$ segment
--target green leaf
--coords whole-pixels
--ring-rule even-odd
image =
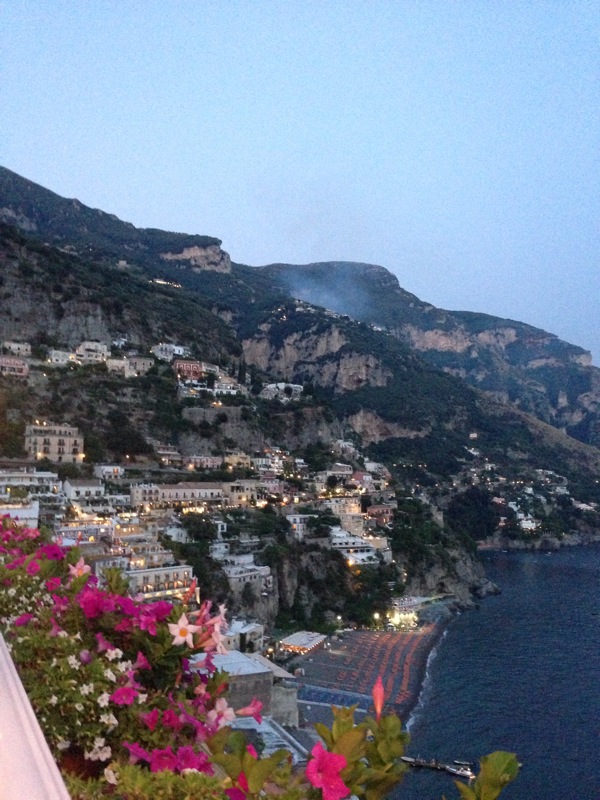
[[[477,796],[475,792],[472,788],[465,784],[459,781],[454,781],[455,784],[458,789],[461,796],[462,800],[477,800]]]
[[[339,708],[332,705],[332,709],[334,716],[334,721],[331,729],[334,741],[337,741],[338,738],[346,732],[354,728],[354,713],[358,705],[354,705],[347,708]]]
[[[240,731],[233,731],[227,739],[227,745],[231,752],[241,758],[246,751],[246,746],[247,744],[245,735]]]
[[[353,728],[344,732],[337,740],[334,746],[333,751],[346,757],[348,764],[358,760],[364,756],[365,748],[365,736],[363,731],[357,728]]]
[[[472,787],[474,793],[472,797],[476,800],[496,800],[502,790],[517,776],[519,769],[517,755],[503,751],[497,751],[480,759],[481,768],[476,780]],[[471,796],[462,794],[466,799],[471,800]]]
[[[282,760],[288,757],[289,753],[284,749],[279,749],[265,759],[255,760],[246,773],[246,777],[248,781],[248,786],[251,793],[256,793],[260,791],[268,777],[272,774]]]
[[[323,740],[328,750],[329,750],[333,747],[334,743],[333,737],[331,732],[324,724],[316,722],[314,726],[316,732]]]

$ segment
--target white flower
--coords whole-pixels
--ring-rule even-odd
[[[106,678],[114,682],[116,682],[116,676],[112,670],[108,669],[107,669],[103,671]]]
[[[71,655],[69,656],[68,656],[67,660],[70,666],[74,669],[79,670],[81,665],[79,660],[78,660],[76,656],[72,655]]]
[[[13,597],[16,593],[16,589],[13,587],[11,587],[7,592],[7,594],[11,597]]]
[[[130,661],[124,661],[116,663],[116,667],[120,673],[124,673],[131,669],[132,667],[132,662]]]
[[[56,695],[52,695],[50,699],[49,698],[49,703],[54,706],[57,705],[58,701],[58,699]]]
[[[123,653],[119,648],[114,648],[106,651],[106,656],[108,660],[112,661],[122,657]]]
[[[114,785],[118,785],[118,777],[116,773],[108,767],[104,769],[104,776],[107,783]]]
[[[169,632],[174,636],[172,645],[180,645],[186,643],[188,647],[193,648],[193,635],[196,631],[200,630],[200,626],[190,624],[185,614],[182,614],[177,623],[168,623]]]
[[[81,712],[85,709],[84,708],[83,704],[79,703],[76,703],[74,706],[77,711]]]
[[[60,750],[65,750],[69,748],[71,744],[70,740],[65,740],[61,738],[60,737],[57,743],[57,748]]]
[[[118,721],[114,714],[110,713],[105,713],[100,716],[100,721],[104,724],[108,726],[111,730],[118,726]]]
[[[109,694],[105,692],[99,696],[97,702],[100,707],[107,707],[109,703],[110,699],[110,695]]]
[[[104,746],[105,739],[98,737],[94,741],[94,748],[90,751],[85,751],[84,754],[85,758],[89,760],[99,760],[103,761],[108,760],[111,756],[112,752],[110,746]]]
[[[81,695],[86,696],[90,694],[93,690],[93,685],[94,684],[90,683],[88,684],[84,684],[80,687],[80,691]]]

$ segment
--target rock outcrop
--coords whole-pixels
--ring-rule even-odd
[[[190,265],[190,269],[195,272],[212,271],[226,274],[231,272],[231,260],[229,254],[224,251],[217,245],[210,245],[205,247],[195,246],[185,248],[179,253],[165,252],[159,254],[164,261],[185,262]]]

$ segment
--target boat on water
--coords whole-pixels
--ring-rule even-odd
[[[454,759],[452,763],[459,766],[463,766],[471,768],[473,767],[473,762],[462,760]]]
[[[450,774],[459,777],[468,779],[469,781],[474,779],[475,775],[469,767],[459,766],[445,765],[445,771]]]
[[[444,771],[456,777],[466,778],[469,781],[476,778],[470,767],[470,762],[462,762],[454,761],[453,765],[440,762],[436,759],[429,760],[417,757],[401,756],[402,761],[415,768],[420,768],[431,769],[440,771]]]

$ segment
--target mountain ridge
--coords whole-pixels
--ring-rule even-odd
[[[56,232],[53,220],[73,204],[9,171],[0,169],[0,206],[13,222],[26,211],[38,220],[37,237],[45,231],[50,243],[37,272],[28,262],[31,247],[40,255],[40,245],[31,243],[31,230],[22,232],[29,244],[12,244],[14,291],[3,294],[30,296],[29,307],[22,309],[20,327],[15,325],[13,304],[5,300],[6,317],[2,335],[28,330],[22,319],[35,318],[43,286],[54,310],[44,321],[45,330],[61,331],[61,321],[75,305],[73,316],[77,319],[77,292],[85,294],[104,319],[103,336],[108,337],[136,318],[143,304],[154,310],[135,323],[139,342],[149,347],[149,334],[173,341],[179,336],[190,337],[196,354],[231,364],[231,369],[252,368],[272,378],[312,384],[315,398],[335,408],[346,426],[380,452],[412,454],[446,466],[459,455],[466,430],[485,426],[478,391],[486,388],[490,399],[520,412],[537,411],[539,419],[560,426],[550,412],[570,412],[600,371],[586,365],[566,363],[585,355],[585,351],[524,323],[511,323],[484,315],[439,310],[402,289],[396,277],[382,266],[347,262],[327,262],[299,267],[274,265],[254,268],[232,262],[230,270],[217,270],[189,259],[166,260],[160,256],[170,241],[182,246],[188,235],[154,232],[160,247],[152,251],[131,246],[137,235],[133,226],[89,209],[69,211],[66,227]],[[532,379],[504,357],[508,346],[513,362],[530,356],[534,345],[547,360],[549,349],[558,349],[560,369],[578,377],[583,385],[565,381],[566,400],[559,394],[549,403],[548,386],[540,383],[532,389]],[[464,352],[449,351],[452,364],[435,363],[445,351],[415,347],[406,331],[419,333],[464,330],[468,345]],[[473,359],[473,336],[479,336],[479,349],[497,371],[489,368],[483,377],[499,381],[495,390],[482,380],[467,381],[455,364],[457,357]],[[313,284],[306,291],[316,305],[292,297],[290,282],[299,278],[299,272],[312,274]],[[596,396],[592,391],[588,409],[580,409],[582,426],[596,424]],[[525,385],[531,396],[512,401],[503,382],[507,373],[516,394]],[[68,276],[74,265],[90,265],[78,276],[79,287],[69,285]],[[508,345],[489,326],[490,318],[501,330],[513,330]],[[361,316],[350,304],[354,296],[363,303],[363,321],[355,321],[350,313]],[[43,198],[42,207],[31,210],[21,195]],[[322,306],[327,290],[338,299],[333,311]],[[502,433],[491,422],[489,441]],[[220,240],[210,239],[208,246],[220,248]],[[154,285],[157,275],[170,285]],[[369,307],[377,307],[378,317],[371,317]],[[531,399],[544,401],[537,410]],[[59,280],[48,281],[58,269]],[[90,297],[88,284],[97,284]],[[51,249],[58,244],[65,254]]]

